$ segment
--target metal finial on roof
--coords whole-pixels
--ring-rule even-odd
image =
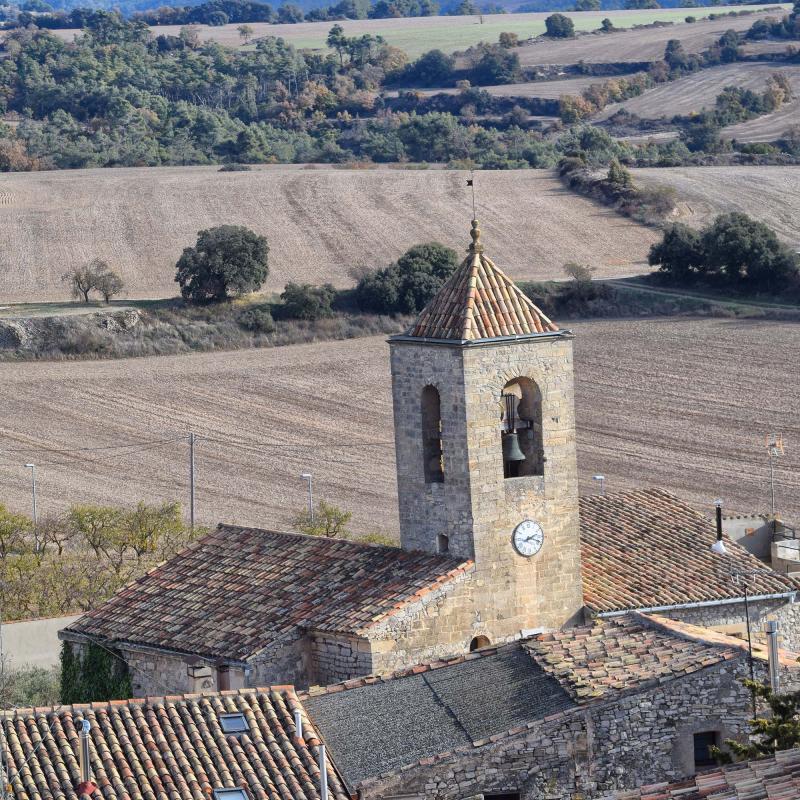
[[[483,246],[480,241],[480,230],[477,219],[473,219],[471,233],[472,243],[469,248],[469,252],[483,252]]]

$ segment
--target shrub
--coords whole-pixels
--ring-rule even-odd
[[[458,262],[457,254],[451,249],[438,243],[429,243],[412,247],[394,265],[365,275],[359,280],[354,294],[357,305],[363,311],[391,314],[417,314],[424,308],[455,269]]]
[[[287,317],[311,321],[333,316],[332,304],[337,292],[331,284],[326,284],[322,286],[314,286],[310,284],[298,284],[289,282],[286,286],[284,292],[280,295],[283,303],[283,311]]]
[[[216,302],[226,299],[230,293],[241,294],[254,291],[260,288],[268,274],[268,248],[267,239],[242,226],[224,225],[198,232],[196,246],[185,248],[176,266],[175,281],[179,283],[184,300],[195,303]]]
[[[4,708],[16,707],[20,708],[55,705],[59,702],[60,690],[60,672],[57,666],[48,669],[38,666],[29,666],[24,668],[14,669],[7,669],[1,697]]]
[[[573,21],[570,18],[562,14],[557,13],[551,15],[545,19],[546,35],[553,38],[572,38],[575,34]]]
[[[235,172],[250,171],[251,169],[250,165],[239,163],[228,163],[230,164],[225,164],[220,167],[219,172]]]
[[[256,306],[250,306],[241,313],[238,320],[239,324],[244,328],[255,333],[272,333],[275,329],[275,325],[270,306],[266,305],[260,305]]]
[[[512,32],[501,32],[499,36],[499,45],[506,49],[511,49],[520,46],[519,38],[517,34]]]
[[[346,527],[352,518],[352,514],[324,501],[320,500],[314,509],[313,516],[307,509],[297,514],[294,523],[295,529],[307,535],[322,536],[329,538],[342,538],[347,539],[351,538],[351,533]]]

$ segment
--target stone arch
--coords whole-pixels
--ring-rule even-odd
[[[470,643],[469,647],[469,651],[472,652],[492,645],[488,637],[484,635],[478,635],[473,638]]]
[[[545,459],[544,454],[542,416],[542,395],[537,383],[524,375],[509,379],[505,384],[501,394],[501,442],[503,457],[504,478],[543,476]]]
[[[421,396],[422,445],[423,455],[424,475],[426,483],[440,483],[444,481],[444,466],[442,442],[441,401],[438,389],[434,386],[429,384],[423,388]]]

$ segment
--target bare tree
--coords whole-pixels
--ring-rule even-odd
[[[62,280],[69,285],[72,296],[78,299],[82,298],[85,303],[89,303],[89,294],[95,287],[95,275],[90,266],[86,266],[77,268],[66,273],[62,276]]]

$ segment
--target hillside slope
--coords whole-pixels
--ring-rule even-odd
[[[352,268],[384,266],[414,244],[438,239],[460,251],[467,246],[471,203],[464,173],[444,170],[352,170],[279,166],[238,173],[220,173],[216,167],[141,168],[6,174],[0,186],[0,302],[56,300],[66,297],[60,277],[68,269],[95,257],[106,259],[123,274],[130,297],[155,297],[175,295],[174,266],[184,247],[194,244],[197,230],[220,224],[242,224],[268,236],[270,247],[270,276],[265,290],[281,290],[288,281],[331,282],[340,287],[352,285]],[[646,269],[646,253],[656,233],[570,192],[549,171],[487,171],[476,174],[478,212],[491,255],[517,279],[563,278],[562,264],[572,260],[595,265],[600,276],[632,274]]]
[[[637,181],[673,186],[677,191],[680,202],[674,218],[697,227],[708,224],[718,213],[740,211],[769,224],[781,238],[794,247],[800,250],[800,167],[770,166],[743,166],[739,167],[687,167],[632,170]]]

